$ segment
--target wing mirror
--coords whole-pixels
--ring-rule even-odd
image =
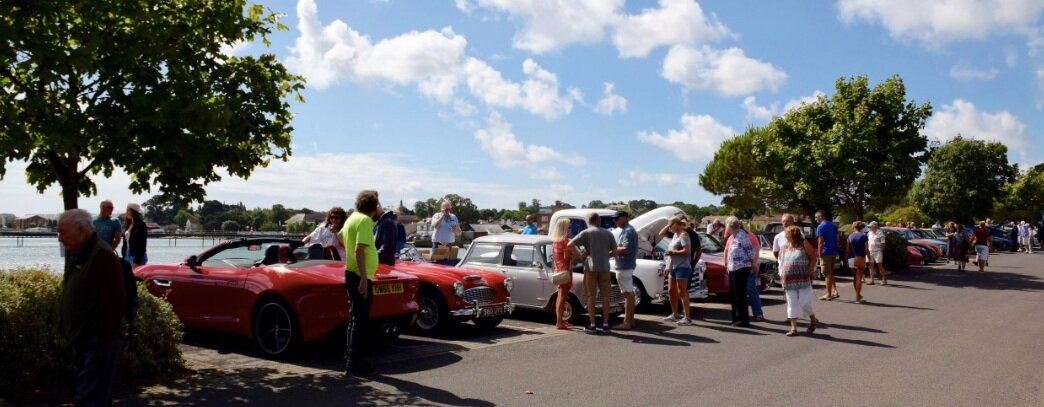
[[[196,255],[190,255],[185,261],[185,265],[186,265],[192,270],[196,272],[200,271],[196,268],[199,266],[198,261],[198,259]]]

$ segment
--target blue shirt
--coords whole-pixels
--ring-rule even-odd
[[[617,256],[615,265],[617,270],[632,270],[636,268],[637,253],[638,247],[638,238],[636,230],[629,224],[622,228],[617,239],[617,246],[625,248],[625,253]]]
[[[121,223],[115,219],[98,217],[93,220],[93,226],[99,238],[111,246],[115,240],[116,235],[122,231]]]
[[[849,235],[850,251],[851,255],[857,257],[866,257],[866,245],[868,241],[868,238],[866,234],[861,232],[857,232]]]
[[[816,236],[823,238],[823,247],[820,248],[821,255],[826,256],[837,255],[838,251],[837,238],[837,227],[832,222],[824,221],[819,224],[816,230]]]
[[[535,224],[527,224],[529,225],[525,226],[521,233],[523,235],[536,235],[537,233],[537,228]]]

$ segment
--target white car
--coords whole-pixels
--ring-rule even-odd
[[[667,299],[667,277],[660,272],[666,265],[661,259],[654,259],[654,244],[659,241],[658,233],[671,217],[685,213],[676,207],[668,206],[658,208],[630,220],[630,224],[637,231],[639,247],[636,268],[633,274],[636,291],[640,293],[638,303],[653,303],[662,302]],[[553,233],[559,219],[566,218],[570,220],[571,230],[570,235],[574,235],[587,227],[587,220],[593,212],[601,216],[601,227],[609,229],[617,238],[620,232],[611,218],[617,211],[608,209],[567,209],[558,211],[552,215],[548,229],[549,233]],[[707,290],[704,284],[705,263],[700,260],[690,278],[689,293],[692,299],[707,297]],[[615,271],[615,258],[611,262]]]
[[[458,267],[484,270],[503,273],[512,280],[511,301],[516,308],[524,308],[553,313],[558,289],[550,280],[553,272],[552,241],[549,236],[529,235],[500,234],[483,236],[475,239],[469,247]],[[563,317],[575,323],[580,323],[587,297],[583,284],[584,272],[574,272],[571,294]],[[624,299],[618,285],[613,277],[609,305],[611,315],[623,313]],[[602,304],[596,300],[596,308],[601,310]]]

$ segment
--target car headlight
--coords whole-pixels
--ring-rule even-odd
[[[458,281],[457,280],[454,284],[454,294],[459,297],[463,297],[464,295],[464,286],[462,282]]]
[[[506,291],[510,293],[512,291],[513,287],[513,279],[509,277],[504,280],[504,287]]]

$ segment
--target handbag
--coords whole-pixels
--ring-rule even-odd
[[[571,281],[570,271],[559,271],[553,273],[551,277],[552,283],[556,285],[563,285]]]

